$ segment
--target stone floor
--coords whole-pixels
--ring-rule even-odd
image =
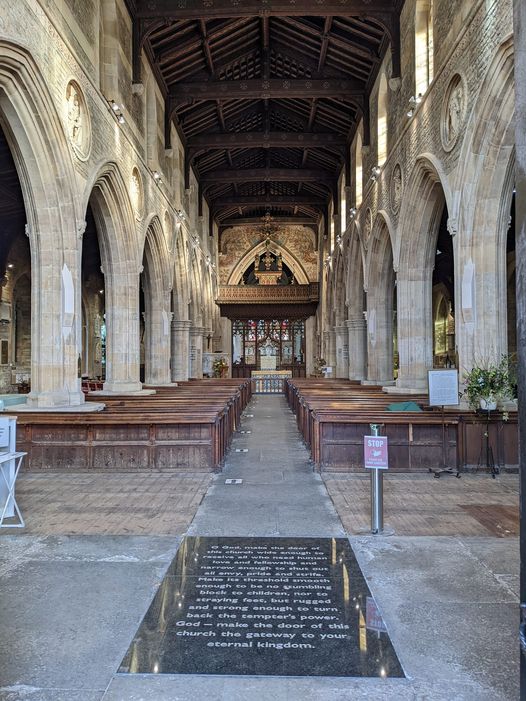
[[[349,539],[385,620],[408,679],[377,679],[148,675],[116,675],[116,671],[186,531],[195,535],[338,536],[356,533],[367,526],[367,481],[360,477],[324,475],[330,497],[320,476],[313,473],[293,420],[282,398],[259,396],[246,411],[241,433],[237,434],[223,473],[215,477],[190,526],[191,518],[207,487],[207,476],[152,474],[22,475],[17,495],[28,526],[23,532],[4,531],[0,537],[0,701],[182,701],[203,699],[237,701],[334,701],[360,699],[431,701],[504,701],[518,698],[518,540],[513,536],[518,483],[514,476],[489,477],[478,475],[461,478],[386,477],[386,522],[396,528],[394,537],[353,535]],[[241,484],[225,485],[227,479],[243,479]]]

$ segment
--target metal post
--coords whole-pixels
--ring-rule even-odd
[[[381,534],[383,530],[383,470],[375,468],[371,470],[371,532],[374,534]],[[371,435],[378,436],[380,424],[370,424]]]

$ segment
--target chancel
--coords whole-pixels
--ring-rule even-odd
[[[0,586],[0,696],[19,701],[104,701],[223,698],[338,701],[349,698],[506,701],[526,696],[526,657],[519,644],[520,611],[526,611],[526,566],[519,561],[526,541],[519,505],[526,514],[524,412],[526,340],[526,3],[518,0],[51,0],[0,1],[0,406],[10,438],[0,450]],[[372,436],[389,449],[380,469],[366,459],[364,438]]]

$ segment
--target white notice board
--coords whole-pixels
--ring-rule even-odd
[[[457,406],[459,403],[458,369],[440,369],[438,370],[432,370],[428,371],[429,406]]]

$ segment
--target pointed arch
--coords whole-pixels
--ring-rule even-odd
[[[368,379],[380,383],[390,382],[393,378],[394,345],[393,340],[393,307],[395,288],[395,275],[393,265],[392,235],[389,219],[385,212],[377,212],[370,239],[367,260],[367,312],[368,334]]]
[[[76,180],[70,150],[60,118],[46,83],[29,51],[11,41],[0,40],[0,121],[11,151],[20,182],[27,220],[27,230],[31,252],[31,335],[40,342],[33,343],[31,353],[31,392],[27,402],[36,406],[50,406],[82,403],[84,399],[77,376],[77,361],[80,345],[81,321],[81,304],[78,284],[73,291],[73,313],[65,311],[62,284],[62,272],[65,265],[74,280],[78,280],[77,229],[79,223],[77,197],[74,187]],[[63,343],[57,343],[56,338],[64,338]]]
[[[104,389],[109,391],[124,392],[140,390],[139,372],[140,362],[139,301],[139,259],[140,251],[135,220],[127,188],[119,168],[115,162],[104,163],[92,178],[93,186],[89,200],[97,229],[105,286],[107,342],[106,349],[106,378]]]
[[[269,249],[275,255],[282,254],[283,262],[293,271],[296,280],[298,284],[308,284],[309,280],[308,275],[300,260],[295,256],[285,247],[275,241],[271,241]],[[254,259],[256,255],[261,255],[266,249],[266,241],[261,241],[252,247],[240,260],[232,270],[227,282],[228,285],[238,285],[244,273]]]
[[[417,159],[402,202],[395,260],[395,268],[397,272],[397,305],[399,370],[397,385],[406,389],[427,391],[427,371],[433,367],[433,327],[432,304],[432,282],[438,234],[445,206],[451,213],[451,195],[448,182],[437,159],[425,153]]]

